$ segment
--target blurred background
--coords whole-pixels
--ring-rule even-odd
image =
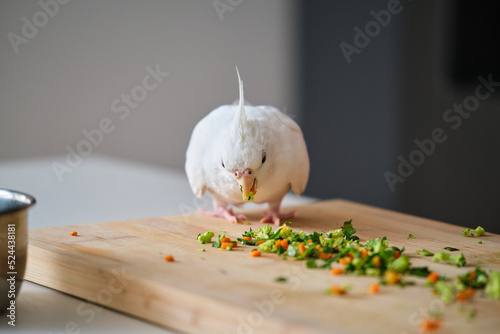
[[[49,157],[54,171],[48,178],[66,177],[67,156],[82,151],[89,155],[104,155],[182,171],[185,152],[192,129],[199,119],[219,105],[233,102],[237,96],[236,64],[245,83],[245,97],[253,104],[270,104],[282,109],[302,126],[312,162],[310,180],[305,195],[320,198],[342,198],[469,227],[484,226],[487,231],[500,233],[499,189],[500,147],[497,125],[500,120],[500,78],[499,53],[500,31],[497,26],[500,5],[493,1],[300,1],[283,0],[87,1],[48,0],[36,1],[0,1],[0,163]],[[70,177],[78,177],[79,169],[74,167]]]

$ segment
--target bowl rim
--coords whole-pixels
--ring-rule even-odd
[[[7,210],[1,211],[0,210],[0,215],[2,215],[16,212],[20,211],[25,210],[36,204],[36,200],[33,196],[26,193],[20,191],[3,188],[0,188],[0,199],[3,198],[2,193],[9,193],[14,196],[17,196],[24,197],[25,200],[19,207],[15,207]]]

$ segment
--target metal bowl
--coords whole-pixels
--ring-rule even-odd
[[[15,299],[19,292],[22,280],[24,277],[26,265],[28,237],[27,232],[27,210],[36,203],[36,199],[27,194],[15,191],[4,189],[0,189],[0,313],[7,311],[8,313],[15,309]]]

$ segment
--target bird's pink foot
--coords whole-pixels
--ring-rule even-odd
[[[234,214],[232,210],[230,209],[224,208],[226,207],[217,206],[214,211],[211,211],[203,209],[199,209],[199,212],[204,215],[215,217],[217,217],[224,218],[230,222],[235,224],[239,221],[243,221],[247,219],[245,215],[239,214]]]
[[[280,226],[281,224],[281,220],[287,220],[293,218],[295,214],[295,210],[292,211],[287,213],[281,214],[279,214],[278,210],[271,210],[271,212],[263,217],[260,221],[262,223],[268,223],[273,222],[275,225]]]

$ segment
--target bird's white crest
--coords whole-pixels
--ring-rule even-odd
[[[241,79],[237,66],[236,67],[239,85],[239,100],[238,109],[235,115],[233,126],[233,130],[238,131],[238,136],[241,142],[245,141],[244,140],[245,129],[247,118],[244,106],[245,103],[244,98],[244,93],[243,82]]]

